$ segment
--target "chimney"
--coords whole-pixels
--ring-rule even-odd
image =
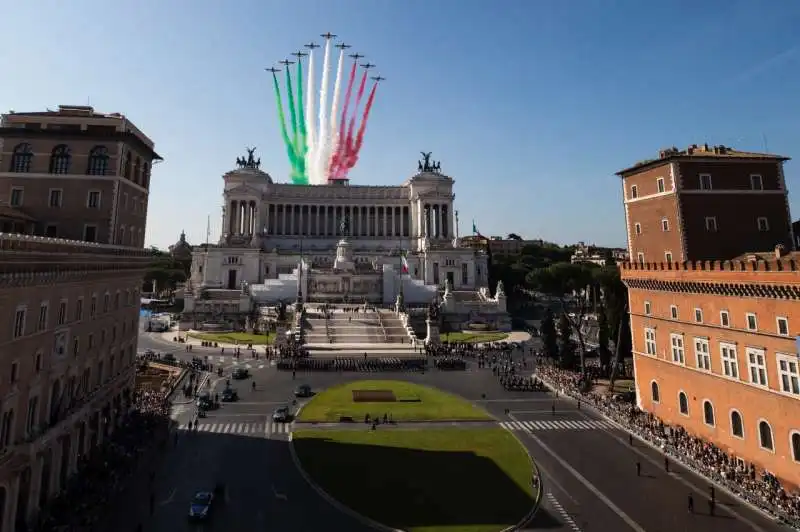
[[[780,259],[784,256],[786,255],[786,248],[781,244],[777,244],[774,249],[775,253],[775,258],[779,260]]]

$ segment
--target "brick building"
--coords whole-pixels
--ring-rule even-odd
[[[632,339],[638,405],[668,423],[685,427],[689,432],[710,441],[746,463],[768,470],[789,484],[800,486],[800,361],[797,348],[800,323],[800,253],[790,251],[793,239],[783,172],[785,157],[741,152],[722,147],[691,147],[687,151],[665,150],[657,160],[644,162],[622,172],[626,219],[632,262],[621,265],[621,276],[629,291]]]
[[[35,515],[40,506],[60,491],[76,468],[79,455],[87,454],[111,432],[120,414],[124,412],[133,391],[141,280],[151,259],[148,250],[26,235],[0,234],[0,402],[0,530],[13,530],[15,523]]]
[[[693,145],[684,150],[673,148],[661,151],[658,158],[641,162],[618,173],[622,181],[629,255],[634,262],[677,262],[701,260],[729,259],[753,250],[769,250],[782,243],[787,249],[795,249],[783,165],[788,158],[777,155],[737,151],[724,146]]]
[[[143,249],[152,162],[159,160],[151,140],[121,114],[98,114],[90,107],[61,107],[56,111],[5,114],[0,122],[0,530],[9,530],[35,516],[39,509],[65,486],[66,481],[76,470],[79,455],[88,455],[111,431],[128,404],[134,385],[141,282],[151,260],[151,252]]]
[[[152,163],[160,160],[151,140],[122,114],[99,114],[90,106],[60,106],[57,111],[10,113],[3,115],[0,121],[0,231],[5,232],[21,232],[51,237],[130,246],[143,247]]]

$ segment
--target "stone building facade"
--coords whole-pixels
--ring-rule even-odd
[[[142,247],[144,242],[152,165],[161,159],[155,151],[153,142],[126,117],[118,113],[102,114],[87,106],[60,106],[56,111],[5,113],[0,121],[0,229],[4,232],[21,232],[57,238]]]
[[[618,173],[622,182],[626,229],[630,260],[640,262],[676,262],[700,260],[728,259],[753,250],[770,250],[780,243],[788,250],[794,249],[787,189],[782,165],[789,158],[770,154],[738,151],[724,146],[693,145],[684,150],[673,148],[661,151],[658,158],[641,162]]]
[[[731,261],[711,261],[675,264],[626,264],[621,267],[622,279],[629,289],[632,339],[638,405],[669,423],[683,426],[691,433],[713,442],[747,464],[752,463],[794,486],[800,486],[800,358],[798,354],[798,337],[800,321],[800,254],[782,254],[780,249],[774,253],[748,254]]]
[[[45,502],[59,492],[76,469],[79,456],[88,454],[109,435],[128,406],[134,389],[135,364],[141,280],[150,261],[150,253],[143,249],[25,235],[1,234],[0,239],[0,342],[0,530],[13,530],[15,524],[33,517]]]

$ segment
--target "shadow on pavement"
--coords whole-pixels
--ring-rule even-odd
[[[535,500],[490,459],[471,452],[434,451],[377,445],[342,443],[325,438],[296,438],[294,442],[298,457],[307,473],[327,492],[344,505],[379,522],[395,528],[406,529],[416,527],[495,525],[514,525],[531,510]]]

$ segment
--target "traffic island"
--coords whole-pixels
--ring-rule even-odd
[[[353,512],[393,529],[415,532],[495,532],[512,528],[531,516],[539,500],[539,482],[531,482],[536,471],[527,452],[510,432],[497,428],[456,428],[382,430],[379,426],[376,430],[301,430],[293,433],[293,447],[300,466],[309,480],[330,497]]]
[[[300,422],[329,422],[354,421],[361,422],[368,415],[373,419],[383,419],[384,414],[394,422],[427,421],[491,421],[492,419],[485,410],[457,396],[429,387],[402,381],[376,380],[360,380],[339,385],[322,391],[304,405],[297,419]]]
[[[541,497],[538,473],[527,451],[512,433],[487,423],[494,420],[485,410],[457,396],[429,387],[402,381],[360,380],[333,387],[319,393],[303,407],[297,419],[301,428],[292,434],[292,453],[296,464],[308,481],[324,496],[341,509],[373,525],[377,523],[388,529],[415,532],[495,532],[512,529],[533,517]],[[362,423],[367,414],[382,421],[376,425]],[[362,421],[345,429],[335,426],[342,422]],[[388,427],[382,423],[384,414],[393,421]],[[325,427],[313,428],[313,423],[325,423]]]

